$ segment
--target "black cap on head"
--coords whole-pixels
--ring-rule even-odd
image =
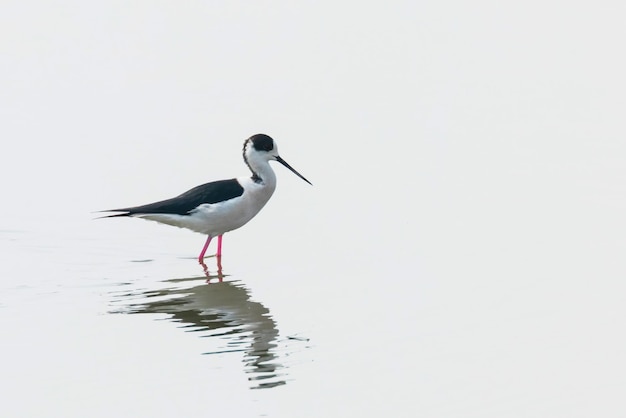
[[[249,138],[252,143],[255,150],[260,151],[272,151],[274,147],[274,143],[273,139],[269,136],[264,134],[256,134]]]

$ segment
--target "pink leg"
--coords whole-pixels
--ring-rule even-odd
[[[219,235],[218,238],[218,245],[216,257],[221,257],[222,241],[222,239],[223,235]]]
[[[206,242],[198,258],[199,261],[202,265],[204,256],[210,243],[212,238],[213,237],[209,235],[207,238]]]

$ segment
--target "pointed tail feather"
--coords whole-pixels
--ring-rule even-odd
[[[127,217],[131,216],[131,212],[127,210],[122,209],[120,210],[110,210],[98,211],[95,213],[114,212],[122,212],[120,213],[116,213],[97,217],[97,218],[94,219],[100,219],[118,217]]]

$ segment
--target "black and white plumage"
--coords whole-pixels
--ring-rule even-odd
[[[221,256],[222,234],[240,228],[253,218],[266,204],[274,192],[276,185],[276,176],[268,161],[276,160],[309,184],[312,184],[288,164],[279,156],[276,142],[270,137],[263,134],[257,134],[244,141],[243,158],[253,175],[249,176],[211,182],[193,188],[177,197],[140,206],[108,210],[103,212],[117,212],[104,217],[137,217],[192,230],[207,235],[207,239],[199,258],[201,264],[212,237],[218,236],[217,257]]]

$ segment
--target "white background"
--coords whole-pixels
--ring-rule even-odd
[[[306,360],[290,367],[293,382],[262,394],[242,389],[238,396],[250,398],[245,415],[342,416],[370,412],[447,417],[623,416],[626,367],[624,338],[626,199],[624,5],[618,2],[332,2],[4,1],[0,7],[0,229],[50,237],[50,246],[80,237],[70,251],[92,251],[88,240],[104,236],[120,255],[131,247],[137,258],[155,258],[169,251],[195,256],[203,237],[146,223],[91,223],[92,211],[164,199],[206,181],[245,174],[240,145],[253,133],[264,132],[276,138],[282,156],[314,184],[313,189],[278,165],[279,188],[267,208],[246,227],[224,237],[227,268],[252,288],[252,295],[269,306],[282,330],[305,333],[314,347]],[[24,403],[45,416],[29,401],[29,384],[17,385],[4,375],[17,417]],[[32,277],[32,269],[7,261],[4,266],[4,288]],[[190,404],[199,394],[163,388],[162,400]],[[138,414],[137,400],[113,391],[110,403]],[[33,252],[4,240],[13,261],[26,262]],[[230,409],[226,392],[201,410],[209,414]],[[35,359],[34,353],[6,350],[7,365]],[[108,270],[105,253],[92,277],[122,277]],[[96,322],[86,328],[109,335],[114,327]],[[73,399],[52,396],[48,404],[64,408]],[[124,363],[124,350],[115,351],[107,361]],[[59,271],[73,263],[64,257],[54,259]],[[84,409],[73,403],[77,416],[96,406],[87,400]],[[209,376],[193,376],[188,380],[195,388]],[[39,293],[40,306],[59,307]],[[6,315],[3,324],[19,329],[21,325]],[[84,364],[70,359],[68,368],[77,372]],[[116,328],[134,329],[116,315]],[[176,337],[165,349],[178,354]],[[100,383],[116,387],[113,379],[103,377]],[[39,382],[46,382],[46,370],[39,370]]]

